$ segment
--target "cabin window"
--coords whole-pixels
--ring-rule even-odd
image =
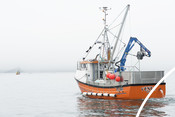
[[[103,71],[100,71],[100,79],[103,79]]]
[[[77,62],[77,70],[81,70],[81,66],[80,62]]]
[[[87,69],[87,64],[81,64],[81,68],[83,69]]]
[[[87,64],[83,64],[83,68],[87,68]]]

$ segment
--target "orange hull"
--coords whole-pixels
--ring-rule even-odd
[[[117,95],[115,97],[105,96],[89,95],[85,95],[89,97],[89,98],[104,99],[112,100],[123,99],[143,99],[147,96],[150,91],[155,85],[156,84],[139,84],[129,85],[125,85],[121,87],[120,86],[110,87],[105,87],[95,86],[89,85],[85,83],[83,83],[77,80],[77,82],[82,93],[85,92],[100,93],[105,94],[103,93],[113,94]],[[158,87],[153,93],[150,98],[161,98],[165,97],[165,93],[166,93],[165,87],[166,83],[161,83]]]

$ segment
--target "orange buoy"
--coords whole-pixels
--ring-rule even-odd
[[[110,74],[109,77],[111,80],[115,79],[116,75],[115,77],[115,74]]]
[[[109,77],[111,74],[112,73],[107,73],[106,77],[109,78]]]
[[[121,76],[117,76],[115,80],[118,82],[123,82],[123,77]]]

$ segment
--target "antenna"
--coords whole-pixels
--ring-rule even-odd
[[[107,25],[106,24],[106,16],[108,15],[107,12],[109,10],[111,10],[111,8],[105,7],[99,7],[100,11],[101,9],[103,13],[104,11],[105,17],[103,18],[104,24],[105,29]]]

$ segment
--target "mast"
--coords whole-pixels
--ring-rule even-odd
[[[107,33],[108,30],[107,25],[108,27],[106,20],[107,22],[107,17],[108,13],[107,15],[107,10],[111,10],[107,8],[109,7],[101,7],[103,8],[99,8],[103,10],[101,11],[103,11],[105,16],[104,17],[103,19],[104,23],[104,33],[102,34],[103,36],[102,49],[101,48],[102,53],[101,51],[101,57],[104,58],[105,58],[106,52],[105,54],[105,50],[108,50],[106,49],[110,47]]]
[[[118,43],[118,41],[120,37],[123,27],[124,24],[129,10],[130,6],[128,3],[127,7],[123,20],[121,24],[121,26],[118,34],[117,39],[114,46],[111,56],[111,63],[113,61],[113,57]]]

